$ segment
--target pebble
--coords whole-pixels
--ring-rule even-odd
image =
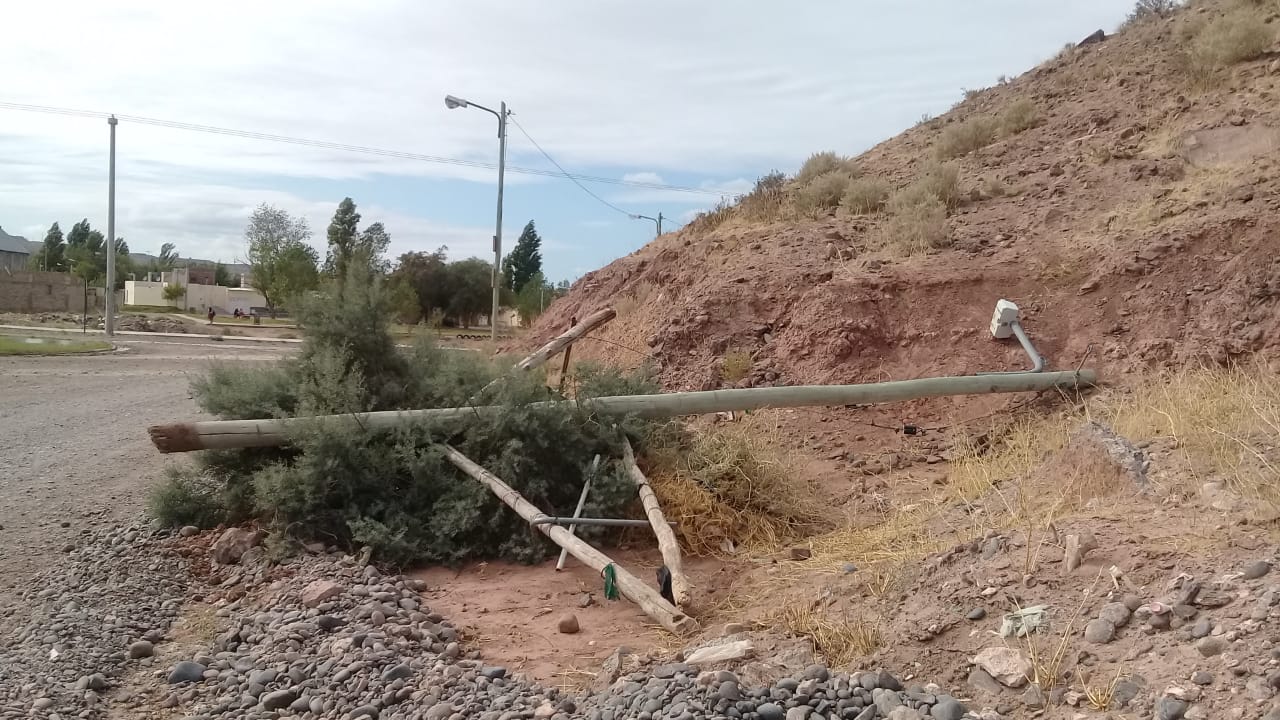
[[[931,717],[937,720],[961,720],[967,711],[963,705],[955,700],[945,700],[933,706],[930,712]]]
[[[971,621],[979,621],[985,619],[987,612],[985,608],[981,607],[975,607],[966,614],[966,618]]]
[[[569,613],[564,615],[558,620],[557,625],[558,631],[563,634],[577,634],[580,630],[580,626],[576,615]]]
[[[176,664],[167,676],[167,680],[170,684],[189,683],[199,682],[204,679],[204,675],[206,668],[204,665],[190,661],[183,661]]]
[[[1243,568],[1243,577],[1247,580],[1253,580],[1261,578],[1270,572],[1272,566],[1269,562],[1262,560],[1258,560],[1250,563]]]
[[[1098,618],[1089,622],[1086,626],[1084,632],[1084,637],[1086,641],[1096,644],[1105,644],[1111,642],[1115,635],[1115,627],[1110,620]]]
[[[1188,708],[1188,704],[1186,701],[1167,695],[1162,697],[1157,701],[1155,709],[1155,716],[1156,720],[1181,720]]]
[[[1201,655],[1205,657],[1211,657],[1222,654],[1226,650],[1227,642],[1224,638],[1213,636],[1207,636],[1196,641],[1195,646]]]
[[[154,646],[152,642],[145,640],[140,640],[131,644],[128,649],[129,659],[138,659],[150,657],[154,654]]]
[[[1214,676],[1210,673],[1206,671],[1197,671],[1192,674],[1190,679],[1193,684],[1204,686],[1211,685],[1214,680]]]
[[[1124,626],[1129,620],[1132,614],[1131,610],[1122,602],[1106,604],[1099,613],[1099,618],[1109,621],[1114,627],[1118,628]]]

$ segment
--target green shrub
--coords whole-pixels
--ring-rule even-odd
[[[190,525],[202,528],[211,528],[226,521],[228,515],[217,483],[190,469],[181,470],[174,468],[169,468],[163,481],[149,491],[147,503],[149,514],[167,527],[180,527]]]
[[[801,211],[807,213],[816,213],[838,207],[848,187],[853,181],[853,177],[843,171],[835,170],[819,176],[799,187],[796,193],[796,204]]]
[[[1146,20],[1162,18],[1170,16],[1181,4],[1180,0],[1138,0],[1126,19],[1125,24],[1130,25],[1146,21]]]
[[[998,123],[996,119],[986,115],[976,115],[964,121],[953,124],[945,128],[935,144],[935,153],[939,159],[945,160],[962,156],[991,144],[996,138]]]
[[[812,154],[802,166],[795,178],[795,185],[800,186],[808,184],[820,177],[834,172],[838,172],[850,177],[857,177],[860,172],[855,160],[850,157],[842,156],[830,151],[826,151]]]
[[[196,378],[192,383],[193,395],[200,408],[206,412],[224,419],[266,419],[291,416],[297,410],[298,394],[297,368],[294,362],[283,361],[270,366],[217,364],[213,365],[206,376]]]
[[[845,210],[853,214],[869,214],[880,211],[891,192],[891,187],[888,182],[876,177],[864,177],[852,181],[848,184],[839,204]]]
[[[1011,136],[1031,128],[1038,124],[1040,120],[1038,109],[1031,100],[1024,98],[1016,101],[1007,107],[1000,117],[1001,132],[1006,136]]]
[[[1242,8],[1210,21],[1195,36],[1189,54],[1192,65],[1202,71],[1206,68],[1222,68],[1240,62],[1256,58],[1264,54],[1274,41],[1275,31],[1265,23],[1261,14],[1254,10]]]
[[[944,163],[927,162],[916,181],[894,193],[888,204],[899,208],[927,203],[931,199],[942,203],[945,208],[950,209],[956,207],[961,202],[962,198],[959,182],[959,167],[953,162]]]

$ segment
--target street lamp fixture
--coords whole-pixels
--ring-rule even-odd
[[[499,309],[500,285],[501,245],[504,179],[507,131],[506,125],[509,114],[505,101],[500,104],[500,110],[496,111],[492,109],[452,95],[446,95],[444,100],[448,110],[473,107],[493,114],[498,120],[499,151],[497,204],[495,233],[493,239],[494,261],[492,271],[492,306],[490,318],[492,341],[496,343],[498,339],[497,324]]]

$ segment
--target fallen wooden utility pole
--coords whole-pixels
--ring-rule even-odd
[[[682,607],[688,604],[690,597],[690,585],[684,572],[680,548],[674,532],[666,519],[655,494],[645,476],[636,463],[633,450],[629,441],[623,438],[624,466],[628,474],[638,487],[639,495],[656,538],[663,561],[671,575],[671,584],[672,594],[676,605]]]
[[[856,385],[810,386],[738,389],[647,395],[604,397],[581,401],[583,405],[597,413],[621,416],[631,414],[648,419],[757,409],[882,403],[932,397],[1024,392],[1091,387],[1098,381],[1094,370],[1073,371],[931,378]],[[502,406],[473,407],[373,412],[342,415],[259,420],[206,421],[153,426],[148,429],[153,443],[162,453],[185,452],[206,449],[227,449],[286,445],[291,430],[316,421],[350,423],[353,431],[379,430],[421,421],[455,422],[474,416],[506,411]],[[532,403],[533,408],[551,406],[569,400]]]
[[[609,564],[614,566],[617,587],[623,595],[640,606],[642,610],[669,631],[683,635],[697,631],[696,621],[668,603],[658,592],[616,564],[611,559],[559,525],[541,524],[533,526],[586,565],[601,573]],[[462,471],[487,487],[503,502],[530,523],[546,515],[503,481],[450,446],[442,446],[447,459]]]

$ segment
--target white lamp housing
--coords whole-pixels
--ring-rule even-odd
[[[1019,320],[1019,310],[1015,303],[1006,299],[1001,299],[997,302],[991,322],[990,332],[997,339],[1006,339],[1013,335],[1012,325]]]

